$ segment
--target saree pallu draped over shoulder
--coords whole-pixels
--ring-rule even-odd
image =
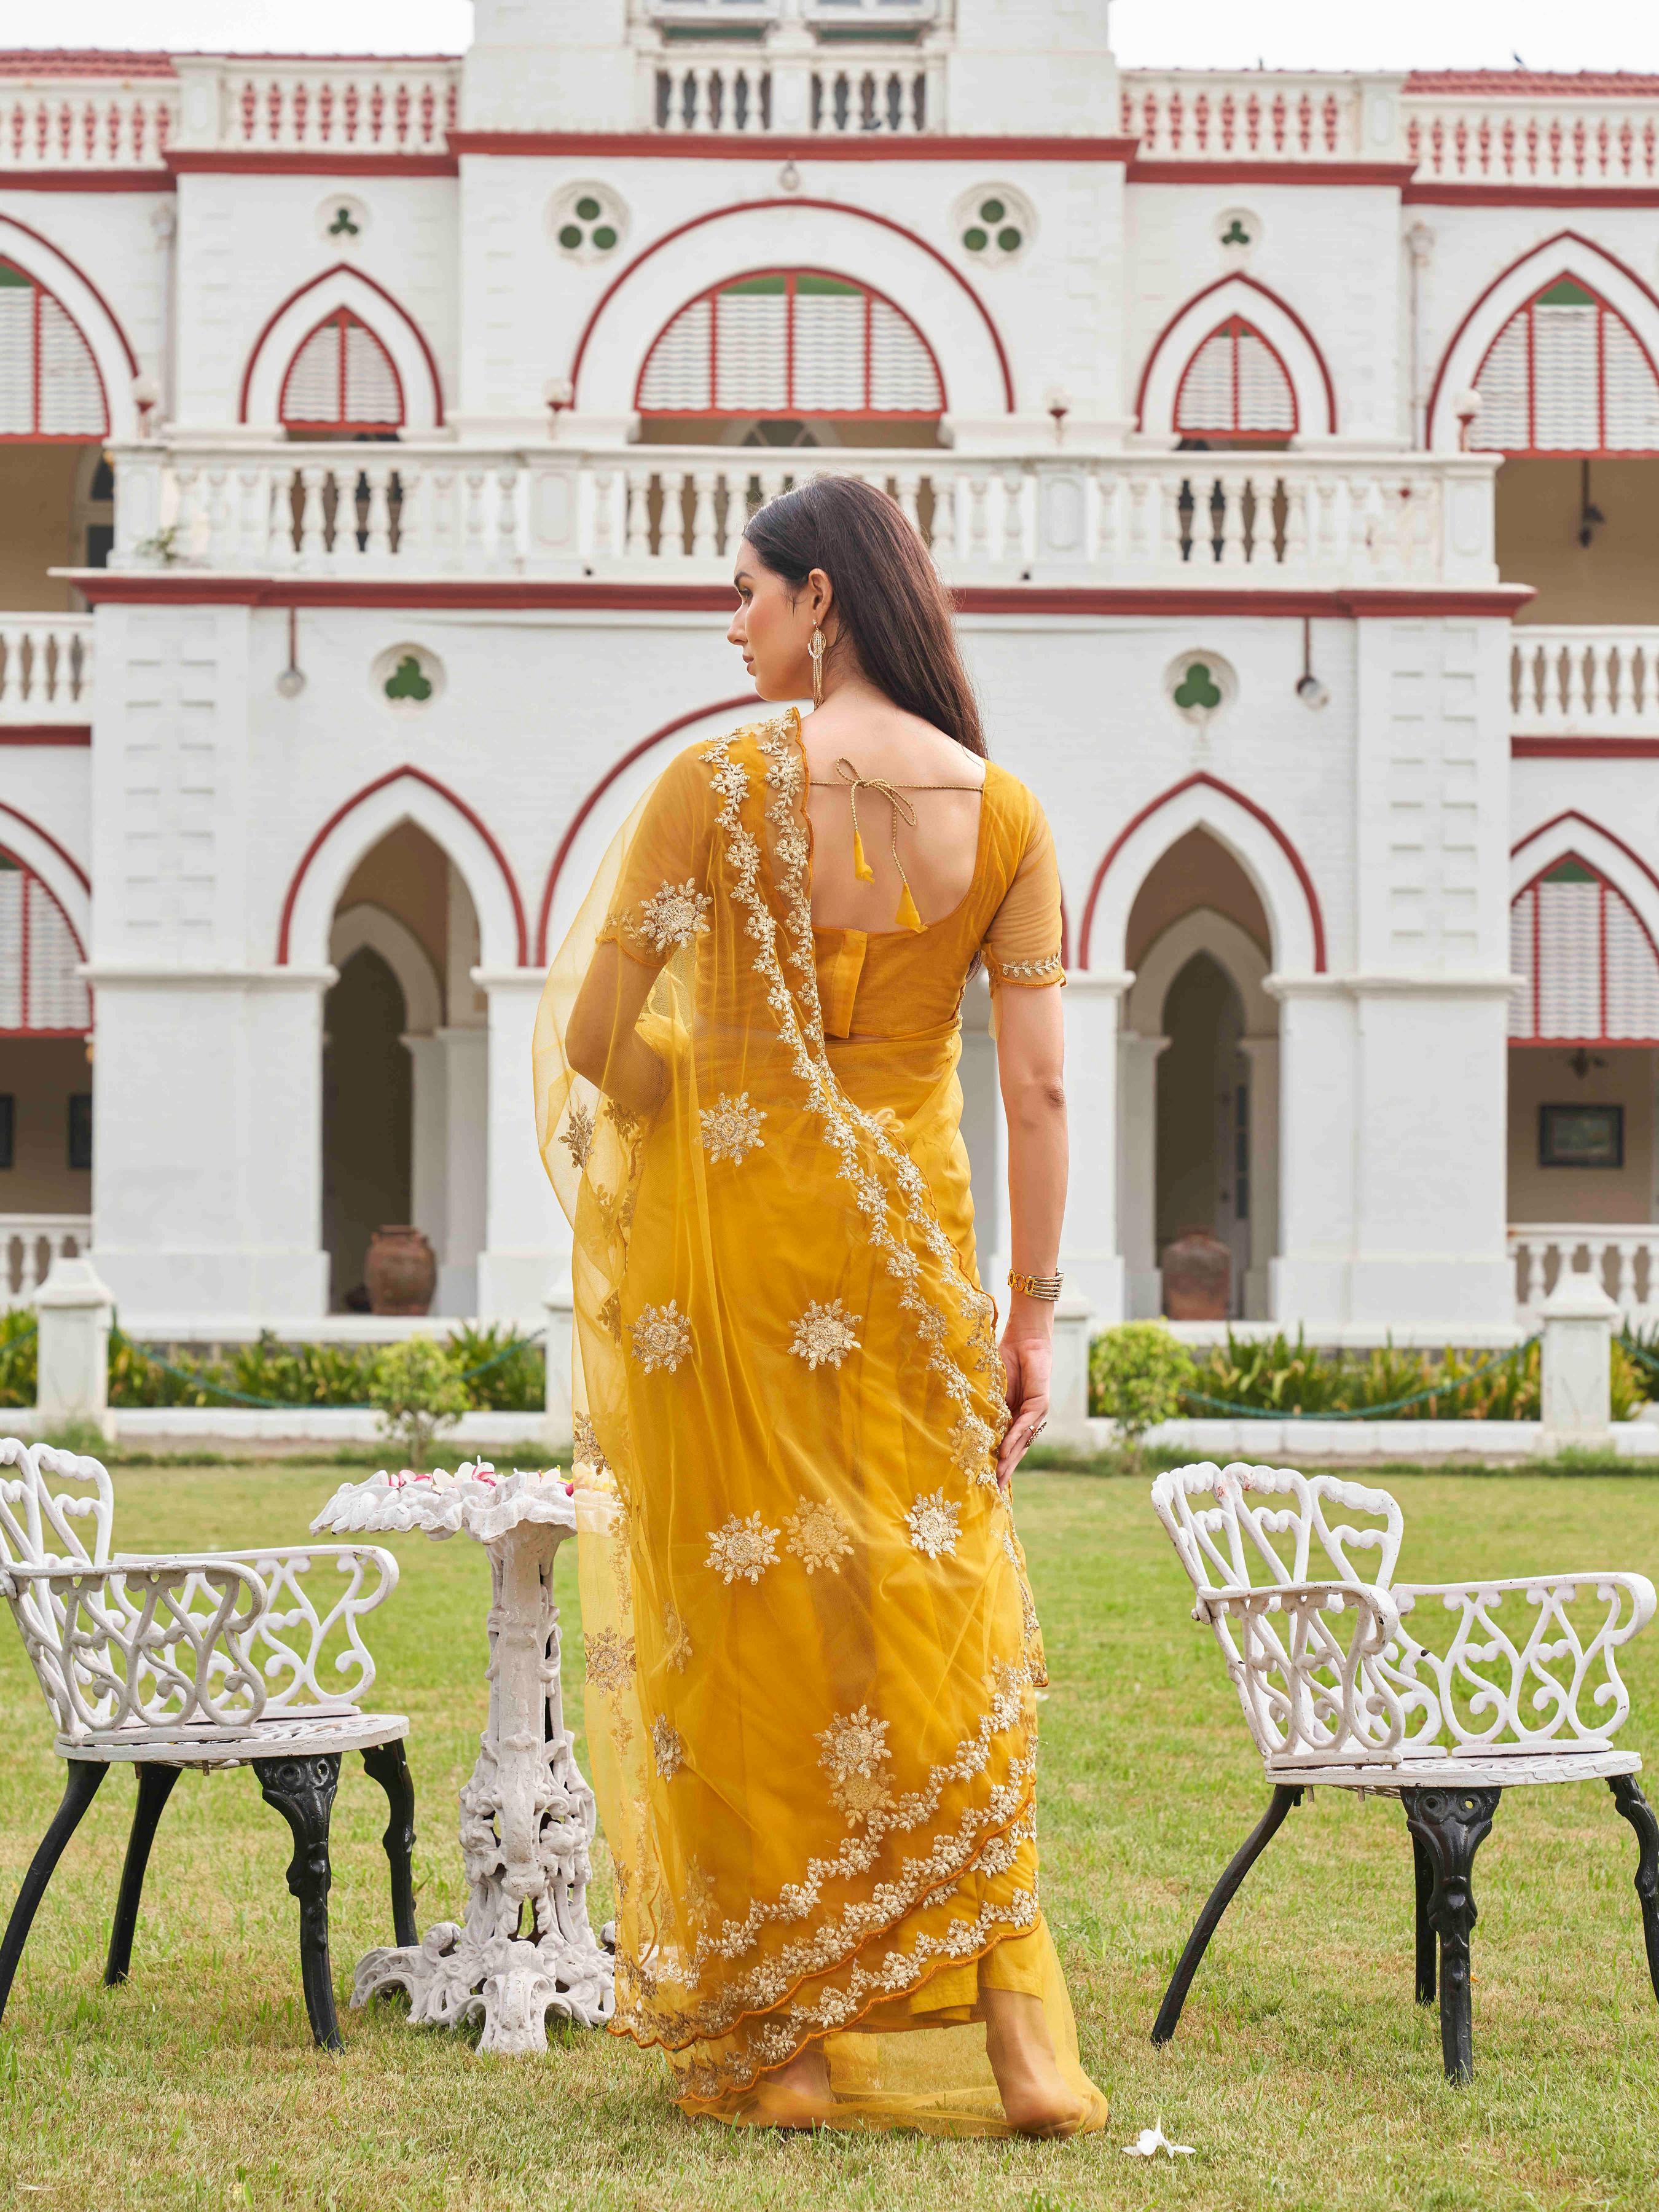
[[[994,1303],[977,1281],[961,1132],[957,1005],[918,1004],[916,1026],[875,1036],[827,1037],[818,980],[845,949],[814,941],[805,761],[793,712],[678,754],[617,837],[550,971],[536,1029],[535,1081],[541,1151],[574,1231],[575,1450],[590,1753],[618,1890],[616,2030],[665,2051],[684,2109],[742,2121],[761,2076],[823,2039],[840,2120],[969,2133],[1007,2131],[985,2053],[981,1990],[1007,1987],[1042,1998],[1067,2078],[1105,2114],[1080,2066],[1070,2006],[1039,1906],[1034,1812],[1036,1691],[1047,1677],[1024,1557],[994,1466],[1006,1417]]]

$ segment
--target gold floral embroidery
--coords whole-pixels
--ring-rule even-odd
[[[595,1127],[594,1116],[590,1108],[577,1103],[572,1103],[568,1114],[566,1126],[561,1135],[561,1140],[568,1150],[574,1164],[579,1170],[586,1168],[590,1156]]]
[[[750,1107],[746,1090],[733,1097],[721,1092],[713,1108],[701,1109],[702,1142],[713,1164],[727,1159],[740,1165],[749,1149],[763,1147],[763,1141],[759,1133],[759,1124],[767,1118],[764,1109]]]
[[[817,1740],[825,1747],[819,1760],[842,1782],[852,1775],[868,1777],[892,1756],[885,1744],[890,1723],[872,1715],[863,1704],[855,1712],[836,1715],[827,1729],[817,1734]]]
[[[633,1679],[635,1664],[635,1641],[610,1627],[584,1637],[584,1652],[588,1681],[602,1696],[616,1696],[627,1688]]]
[[[659,1716],[653,1724],[652,1734],[653,1756],[657,1772],[664,1780],[672,1780],[684,1764],[685,1750],[684,1740],[665,1717]]]
[[[946,1500],[942,1489],[925,1496],[918,1496],[906,1516],[913,1547],[933,1559],[943,1554],[954,1556],[960,1532],[960,1507]]]
[[[624,1142],[629,1142],[642,1127],[644,1117],[623,1107],[616,1099],[607,1098],[604,1114]]]
[[[831,1799],[847,1817],[849,1826],[856,1826],[867,1821],[876,1814],[890,1808],[895,1800],[879,1774],[851,1773],[839,1779],[831,1788]]]
[[[647,1374],[661,1367],[673,1373],[690,1355],[693,1346],[689,1318],[679,1312],[676,1300],[671,1298],[665,1305],[643,1307],[631,1330],[635,1354]]]
[[[1057,953],[1043,958],[999,963],[993,958],[989,963],[994,978],[1027,980],[1058,978],[1064,974],[1064,965],[1060,956]]]
[[[693,1647],[680,1615],[672,1603],[669,1601],[664,1611],[665,1645],[663,1654],[664,1664],[683,1672],[692,1656]]]
[[[999,1438],[991,1426],[965,1407],[960,1411],[951,1434],[952,1457],[957,1466],[977,1482],[995,1486],[996,1478],[994,1455]]]
[[[820,1567],[839,1576],[841,1559],[853,1552],[848,1525],[830,1501],[801,1499],[796,1512],[785,1522],[786,1549],[800,1559],[805,1573],[810,1576]]]
[[[573,1462],[585,1466],[597,1476],[611,1476],[613,1472],[600,1444],[595,1427],[590,1415],[583,1411],[573,1413]]]
[[[708,927],[708,916],[713,902],[708,896],[699,890],[694,878],[689,878],[681,885],[665,881],[656,893],[641,903],[640,934],[660,951],[689,945]]]
[[[620,1346],[623,1337],[623,1324],[619,1294],[613,1290],[599,1308],[597,1316],[599,1322]]]
[[[740,1577],[756,1584],[767,1568],[776,1563],[775,1541],[778,1531],[764,1523],[758,1510],[743,1520],[734,1514],[720,1529],[708,1531],[710,1548],[704,1564],[720,1572],[727,1584]]]
[[[805,1360],[815,1371],[821,1364],[828,1364],[838,1369],[848,1351],[861,1347],[853,1331],[862,1317],[846,1311],[840,1297],[824,1304],[812,1300],[796,1323],[790,1351]]]

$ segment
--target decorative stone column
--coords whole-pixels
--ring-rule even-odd
[[[1066,1082],[1070,1133],[1070,1179],[1059,1264],[1072,1293],[1088,1302],[1103,1325],[1121,1320],[1125,1313],[1124,1268],[1118,1234],[1119,1022],[1121,1000],[1133,978],[1124,971],[1069,970],[1063,997],[1066,1022]]]
[[[93,1422],[107,1438],[115,1433],[107,1403],[108,1343],[113,1319],[112,1295],[88,1256],[58,1256],[34,1300],[38,1319],[37,1424],[43,1429],[72,1420]]]
[[[1249,1065],[1249,1265],[1244,1288],[1243,1314],[1248,1320],[1270,1317],[1270,1266],[1279,1247],[1279,1036],[1275,1034],[1243,1036],[1238,1043]]]
[[[1048,1442],[1084,1450],[1092,1448],[1088,1423],[1088,1359],[1094,1324],[1094,1311],[1085,1297],[1067,1292],[1056,1302],[1054,1320],[1054,1354],[1047,1435]]]
[[[571,1282],[564,1276],[550,1284],[543,1300],[546,1318],[544,1345],[546,1374],[543,1441],[550,1449],[569,1447],[574,1433],[572,1393],[573,1375],[574,1297]]]
[[[1157,1146],[1157,1061],[1170,1042],[1167,1036],[1126,1031],[1120,1039],[1120,1224],[1126,1280],[1126,1318],[1156,1318],[1162,1311],[1161,1279],[1156,1239]]]
[[[1611,1339],[1620,1310],[1594,1274],[1564,1270],[1542,1308],[1541,1389],[1544,1450],[1608,1445],[1611,1442],[1610,1376]]]

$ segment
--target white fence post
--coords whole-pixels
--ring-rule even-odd
[[[1092,1449],[1088,1415],[1089,1379],[1089,1352],[1095,1316],[1091,1303],[1080,1294],[1062,1295],[1056,1303],[1054,1321],[1054,1350],[1047,1441],[1085,1451]]]
[[[108,1410],[107,1386],[108,1342],[113,1319],[113,1297],[88,1256],[60,1257],[55,1257],[46,1279],[34,1298],[38,1321],[37,1425],[43,1429],[71,1420],[91,1421],[108,1437],[112,1437],[115,1425]]]
[[[1612,1334],[1620,1311],[1594,1274],[1564,1270],[1542,1307],[1541,1387],[1542,1445],[1547,1453],[1566,1447],[1605,1444],[1611,1441],[1610,1354]]]
[[[568,1445],[573,1438],[572,1370],[574,1303],[571,1284],[566,1279],[554,1282],[544,1293],[543,1302],[547,1318],[544,1341],[546,1376],[545,1380],[544,1441],[551,1448]]]

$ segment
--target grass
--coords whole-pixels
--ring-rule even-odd
[[[1087,2063],[1115,2105],[1108,2135],[1072,2146],[751,2136],[686,2123],[665,2104],[658,2062],[611,2038],[559,2032],[544,2060],[480,2060],[465,2036],[408,2030],[397,2003],[343,2015],[348,2052],[333,2060],[311,2049],[298,1989],[287,1831],[246,1773],[182,1779],[159,1835],[128,1986],[106,1993],[99,1979],[131,1805],[131,1779],[112,1774],[65,1858],[36,1924],[0,2040],[0,2205],[70,2208],[335,2208],[340,2212],[520,2212],[520,2208],[870,2212],[1081,2212],[1082,2207],[1462,2212],[1650,2206],[1659,2169],[1659,2016],[1643,1965],[1632,1837],[1601,1785],[1510,1793],[1476,1865],[1475,2084],[1455,2094],[1441,2080],[1436,2014],[1412,2002],[1411,1854],[1398,1806],[1321,1793],[1291,1818],[1223,1925],[1172,2046],[1154,2052],[1146,2030],[1200,1901],[1267,1797],[1212,1639],[1188,1620],[1187,1583],[1136,1480],[1047,1472],[1022,1480],[1019,1507],[1051,1654],[1041,1791],[1047,1910],[1070,1976]],[[381,1704],[409,1711],[422,1832],[416,1860],[422,1925],[461,1910],[455,1803],[483,1723],[485,1559],[471,1543],[397,1540],[404,1580],[374,1624]],[[1659,1482],[1627,1474],[1584,1481],[1500,1474],[1399,1476],[1411,1578],[1610,1563],[1653,1571],[1659,1562]],[[244,1467],[121,1473],[117,1540],[126,1547],[264,1543],[299,1535],[338,1472]],[[0,1894],[9,1897],[62,1788],[42,1706],[15,1638],[0,1631]],[[390,1934],[379,1836],[385,1802],[353,1765],[336,1805],[332,1946],[343,2006],[356,1957]],[[1659,1632],[1632,1649],[1631,1742],[1650,1745],[1659,1710]],[[1123,2159],[1120,2147],[1156,2119],[1198,2155],[1152,2166]],[[561,1588],[574,1613],[569,1552]]]

